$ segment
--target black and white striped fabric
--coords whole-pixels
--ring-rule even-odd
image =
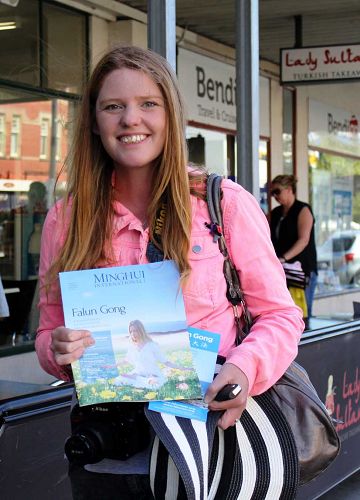
[[[248,399],[247,406],[240,420],[235,426],[224,431],[217,427],[217,422],[222,412],[209,412],[206,423],[162,413],[145,410],[147,417],[156,433],[151,455],[150,471],[151,487],[156,500],[288,500],[295,498],[299,480],[298,457],[294,440],[286,419],[267,393]]]

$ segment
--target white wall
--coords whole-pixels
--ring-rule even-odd
[[[127,43],[144,48],[148,47],[147,46],[147,26],[144,24],[134,20],[130,20],[126,21],[120,21],[109,23],[109,42],[110,46],[119,43]]]

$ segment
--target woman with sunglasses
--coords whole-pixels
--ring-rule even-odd
[[[280,205],[272,210],[270,216],[271,237],[277,255],[282,263],[287,262],[292,263],[299,261],[306,276],[308,281],[305,291],[307,310],[307,318],[310,318],[312,314],[312,306],[317,279],[317,259],[314,232],[314,224],[315,220],[310,205],[304,202],[300,201],[296,198],[296,187],[297,179],[292,175],[278,175],[272,180],[270,193]]]

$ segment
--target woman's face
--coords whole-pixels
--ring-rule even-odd
[[[141,336],[138,330],[138,329],[133,326],[130,326],[129,331],[131,341],[135,344],[139,343],[141,338]]]
[[[148,75],[141,71],[124,68],[110,72],[105,79],[99,93],[96,103],[96,121],[93,131],[99,135],[106,151],[119,169],[135,169],[151,167],[162,152],[164,147],[166,128],[166,117],[165,104],[159,87]]]
[[[289,196],[292,196],[292,189],[290,186],[286,187],[276,183],[271,185],[271,189],[270,192],[271,194],[279,204],[284,204],[288,200]]]

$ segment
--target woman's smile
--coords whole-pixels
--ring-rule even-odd
[[[119,138],[120,142],[127,144],[138,144],[144,141],[148,136],[147,135],[143,135],[137,134],[135,135],[128,135],[120,136]]]

